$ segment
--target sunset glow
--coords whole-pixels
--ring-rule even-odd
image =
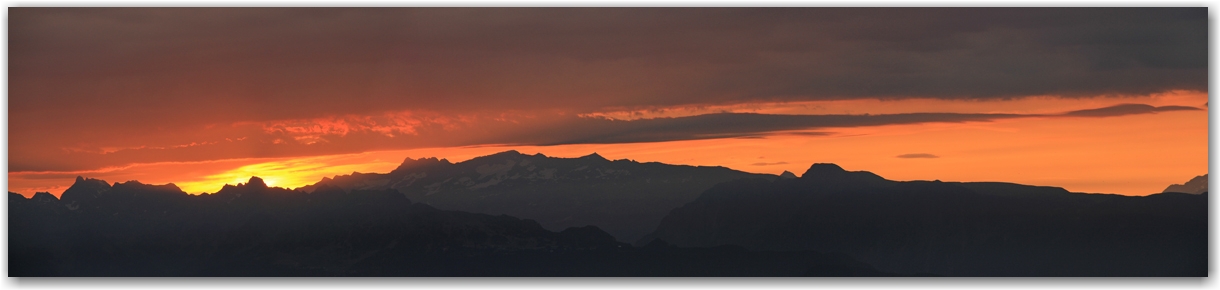
[[[547,146],[489,145],[372,151],[362,153],[278,158],[232,159],[198,162],[134,164],[108,171],[60,172],[10,172],[10,190],[32,196],[35,191],[63,192],[77,174],[113,182],[131,179],[153,184],[174,183],[188,193],[214,192],[224,185],[244,183],[252,176],[261,176],[268,185],[295,188],[315,183],[322,178],[354,173],[388,173],[406,158],[438,157],[457,162],[508,150],[573,158],[597,152],[607,158],[689,165],[722,166],[749,172],[779,174],[786,170],[800,174],[812,163],[836,163],[850,170],[867,170],[893,180],[1001,181],[1062,187],[1078,192],[1144,195],[1158,192],[1169,184],[1184,182],[1184,178],[1207,172],[1207,111],[1182,111],[1100,118],[1059,118],[1041,117],[984,122],[942,123],[875,126],[821,130],[830,134],[814,136],[776,132],[760,138],[737,138],[615,144],[582,144]],[[845,106],[841,100],[785,107],[772,104],[760,105],[765,113],[817,113],[810,111],[793,111],[797,108],[859,108],[856,113],[879,114],[921,112],[935,107],[957,112],[1049,114],[1135,102],[1160,106],[1191,106],[1207,102],[1207,94],[1182,92],[1135,98],[1042,99],[1036,98],[999,101],[949,101],[919,100],[873,101],[872,105]],[[898,158],[905,154],[929,154],[935,158]]]
[[[1211,16],[1205,7],[113,7],[8,7],[6,73],[7,258],[10,277],[514,277],[1208,277],[1212,217],[1209,204]]]
[[[294,10],[259,10],[233,17],[279,17],[286,26],[256,33],[241,25],[171,9],[148,19],[165,25],[139,26],[123,21],[126,9],[66,11],[94,15],[100,20],[60,23],[42,10],[30,9],[13,17],[8,190],[27,196],[43,191],[58,195],[79,175],[114,182],[173,183],[189,193],[206,193],[259,176],[272,186],[301,187],[334,175],[392,170],[406,158],[439,157],[455,162],[510,149],[573,158],[595,152],[614,159],[725,167],[756,173],[802,172],[812,163],[831,162],[898,180],[1000,181],[1063,187],[1073,191],[1146,195],[1207,172],[1207,85],[1190,61],[1199,54],[1157,55],[1131,54],[1109,42],[1067,45],[1028,36],[1046,32],[1010,23],[980,23],[980,31],[947,29],[933,23],[905,22],[899,30],[939,41],[944,46],[916,47],[879,45],[911,41],[865,29],[876,23],[830,17],[819,10],[800,11],[828,17],[740,16],[743,31],[725,30],[695,10],[685,33],[624,24],[608,18],[557,17],[541,10],[517,10],[555,23],[501,26],[516,19],[490,10],[328,10],[320,14],[334,30],[317,32],[291,29],[318,25]],[[557,27],[616,27],[598,33],[596,42],[584,41],[583,35]],[[486,35],[515,35],[515,40],[488,42]],[[1127,19],[1104,19],[1119,29],[1129,29]],[[318,39],[343,39],[330,46],[315,46]],[[1089,49],[1109,49],[1117,52],[1102,58]],[[234,11],[214,8],[203,12],[229,16]],[[266,40],[262,32],[282,36],[278,41]],[[631,46],[662,40],[656,47]],[[99,47],[95,52],[68,47]],[[210,23],[208,30],[188,23]],[[182,63],[180,55],[198,55]],[[79,63],[56,69],[58,63]]]

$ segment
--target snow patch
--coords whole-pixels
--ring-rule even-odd
[[[489,187],[497,184],[503,181],[505,179],[501,178],[494,178],[488,181],[468,187],[470,188],[468,189],[479,189]],[[498,176],[501,177],[503,176]]]
[[[541,179],[545,180],[554,179],[557,172],[557,169],[552,168],[548,168],[537,172],[532,173],[531,175],[526,178],[531,179]]]
[[[439,192],[440,187],[445,183],[446,183],[454,178],[451,177],[443,181],[426,186],[425,185],[425,189],[428,191],[424,194],[427,195],[431,195]]]
[[[475,171],[480,174],[479,180],[483,179],[491,175],[504,175],[513,168],[516,162],[512,160],[508,160],[505,164],[493,165],[486,164],[478,166]]]
[[[391,188],[404,188],[408,187],[418,180],[427,176],[427,172],[416,172],[418,173],[413,173],[405,176],[393,185]]]

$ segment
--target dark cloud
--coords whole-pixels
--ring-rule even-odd
[[[578,118],[564,121],[561,126],[541,127],[536,132],[506,136],[515,140],[539,145],[654,142],[665,141],[723,138],[757,135],[755,134],[780,131],[819,129],[939,122],[965,122],[1024,117],[1016,114],[967,114],[945,113],[921,113],[878,115],[784,115],[741,113],[718,113],[684,117],[644,119],[627,121],[597,118]],[[816,132],[810,135],[822,135],[826,133]],[[783,134],[804,134],[799,132]]]
[[[1174,90],[1207,91],[1207,8],[769,8],[747,9],[693,8],[18,8],[9,9],[9,131],[11,168],[62,168],[71,164],[147,161],[338,152],[435,144],[480,144],[480,140],[547,144],[625,142],[724,137],[757,137],[757,132],[865,124],[990,119],[998,116],[916,115],[864,118],[722,115],[634,122],[576,119],[570,124],[541,123],[528,130],[497,123],[437,139],[410,140],[356,132],[347,138],[369,142],[361,147],[337,140],[298,148],[273,144],[261,129],[241,127],[235,123],[371,114],[404,110],[493,116],[510,109],[544,116],[593,112],[611,108],[642,108],[765,101],[919,97],[953,99],[983,99],[1046,95],[1058,96],[1135,95]],[[168,148],[139,150],[144,158],[118,152],[86,161],[72,160],[87,153],[64,151],[60,148],[91,146]],[[181,148],[171,146],[239,137],[251,139]],[[700,128],[705,123],[724,125],[724,129]],[[524,137],[499,136],[505,132],[521,133]]]
[[[974,9],[813,8],[753,9],[506,8],[502,9],[160,8],[14,8],[11,15],[10,58],[14,109],[89,109],[95,106],[126,107],[147,113],[223,111],[241,119],[279,119],[309,115],[415,108],[465,110],[473,107],[533,109],[540,107],[591,110],[606,106],[647,106],[785,99],[820,99],[868,97],[1000,98],[1039,95],[1143,94],[1174,89],[1206,90],[1206,8]]]
[[[684,117],[626,120],[555,115],[542,117],[505,119],[480,117],[458,123],[432,124],[422,122],[412,129],[413,134],[387,134],[380,128],[348,128],[340,132],[319,130],[315,133],[294,134],[295,129],[266,131],[253,128],[236,128],[236,132],[248,134],[249,138],[194,146],[137,147],[105,153],[82,151],[77,152],[51,148],[29,151],[43,155],[27,154],[13,157],[9,164],[12,171],[50,171],[83,170],[137,163],[172,161],[181,162],[223,159],[304,156],[413,148],[480,145],[492,144],[539,145],[637,143],[721,138],[760,137],[770,134],[794,134],[808,136],[823,136],[831,133],[806,131],[820,129],[939,122],[963,122],[1025,117],[1013,114],[977,114],[925,113],[882,115],[776,115],[745,113],[718,113]],[[303,136],[309,136],[311,140],[326,140],[310,144],[296,140]],[[303,124],[298,128],[316,128],[320,124]]]
[[[768,133],[771,135],[783,135],[804,136],[824,136],[831,135],[831,133],[825,132],[810,132],[806,131],[804,132],[780,132]]]
[[[925,153],[913,153],[909,154],[904,154],[896,156],[898,158],[939,158],[939,156],[931,154]]]
[[[1170,111],[1197,110],[1203,110],[1199,108],[1184,106],[1163,106],[1159,107],[1143,104],[1123,104],[1102,108],[1073,111],[1063,114],[1067,116],[1096,117],[1120,116],[1124,115],[1143,114]]]
[[[981,122],[1019,118],[1105,117],[1161,111],[1185,110],[1190,107],[1155,107],[1144,105],[1122,105],[1111,107],[1058,114],[994,114],[918,113],[871,115],[783,115],[744,113],[721,113],[682,117],[626,120],[558,115],[505,118],[475,117],[459,122],[429,123],[425,121],[413,121],[412,133],[389,132],[384,128],[360,128],[353,126],[340,133],[322,130],[304,135],[292,133],[292,129],[267,131],[251,125],[234,128],[225,127],[201,130],[200,136],[219,135],[209,131],[224,129],[246,134],[249,138],[189,146],[136,147],[104,153],[85,151],[67,151],[53,147],[25,151],[21,154],[10,155],[9,171],[60,171],[87,170],[135,163],[204,161],[221,159],[307,156],[416,148],[489,145],[496,144],[520,145],[610,144],[728,138],[756,138],[773,135],[825,136],[833,134],[829,129],[903,124]],[[315,128],[321,124],[302,124],[299,128]],[[312,143],[299,140],[321,140]],[[904,155],[899,158],[918,158]]]

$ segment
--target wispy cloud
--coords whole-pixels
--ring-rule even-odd
[[[1072,111],[1062,114],[1068,116],[1091,117],[1107,117],[1140,114],[1146,114],[1159,112],[1176,111],[1181,111],[1202,110],[1201,108],[1185,106],[1163,106],[1159,107],[1143,104],[1123,104],[1101,108]]]

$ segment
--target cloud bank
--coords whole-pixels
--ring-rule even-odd
[[[712,114],[679,118],[618,121],[573,116],[605,111],[705,105],[819,100],[927,98],[961,100],[993,100],[1031,96],[1076,97],[1144,95],[1174,90],[1207,91],[1207,8],[1191,8],[585,8],[20,8],[9,9],[9,110],[10,170],[91,169],[139,162],[213,160],[219,158],[316,155],[386,149],[479,144],[553,144],[643,142],[729,137],[754,138],[779,131],[930,122],[969,122],[1021,117],[991,114],[904,114],[873,116],[827,116]],[[1068,116],[1091,117],[1170,110],[1174,108],[1124,107],[1072,112]],[[398,111],[417,114],[400,119]]]
[[[237,124],[202,130],[204,136],[242,135],[242,138],[226,138],[222,141],[170,146],[144,146],[95,149],[49,148],[36,154],[11,155],[10,172],[33,171],[76,171],[154,162],[192,162],[238,158],[295,157],[415,148],[491,145],[550,145],[638,143],[727,138],[766,138],[774,135],[833,136],[835,129],[908,124],[985,122],[1008,119],[1033,118],[1097,118],[1171,111],[1201,110],[1189,107],[1134,105],[1121,105],[1059,114],[997,114],[919,113],[865,115],[789,115],[746,113],[722,113],[691,116],[628,120],[566,115],[504,115],[486,116],[474,115],[440,118],[428,113],[407,112],[374,117],[356,116]],[[921,154],[906,154],[898,158],[929,158]]]

